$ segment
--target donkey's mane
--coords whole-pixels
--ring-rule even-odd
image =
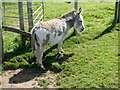
[[[65,18],[70,15],[74,15],[74,12],[77,12],[77,10],[74,10],[72,11],[62,15],[62,16],[58,18],[60,19]]]
[[[74,10],[72,11],[62,15],[61,18],[64,18],[68,16],[69,15],[73,15],[76,10]]]

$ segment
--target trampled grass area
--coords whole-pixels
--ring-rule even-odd
[[[55,58],[54,56],[57,52],[57,48],[49,46],[46,48],[45,55],[46,53],[44,64],[47,69],[55,73],[59,73],[58,77],[57,78],[57,85],[61,88],[113,88],[117,88],[118,86],[118,33],[120,24],[115,25],[113,22],[114,14],[114,3],[110,3],[86,2],[81,2],[80,1],[79,6],[83,8],[83,11],[84,21],[86,29],[82,32],[78,32],[78,36],[73,36],[73,29],[70,30],[63,44],[63,48],[65,52],[65,54],[59,58]],[[32,58],[32,54],[30,48],[25,51],[21,49],[17,49],[15,48],[19,48],[19,43],[20,41],[18,36],[20,36],[13,33],[4,32],[4,42],[5,42],[4,46],[6,55],[5,59],[3,63],[3,66],[8,69],[10,68],[14,68],[14,69],[22,67],[27,66],[31,67],[35,65],[33,61],[32,65],[28,64],[30,58]],[[65,3],[50,2],[46,2],[45,5],[45,21],[58,17],[59,17],[63,14],[72,10],[73,8],[73,3],[69,4]],[[12,35],[16,35],[17,36],[12,37]]]

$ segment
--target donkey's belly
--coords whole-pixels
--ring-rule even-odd
[[[59,41],[60,43],[63,37],[63,33],[61,33],[61,35],[55,32],[52,33],[45,30],[46,29],[40,29],[42,30],[38,30],[37,29],[36,34],[39,38],[41,44],[44,43],[45,40],[46,45],[49,44],[54,45],[59,43]]]
[[[62,35],[58,36],[55,36],[57,37],[51,36],[49,43],[49,44],[54,45],[59,43],[60,41],[61,43]]]

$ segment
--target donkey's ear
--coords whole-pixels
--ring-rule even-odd
[[[79,14],[82,13],[82,8],[80,6],[79,10]]]

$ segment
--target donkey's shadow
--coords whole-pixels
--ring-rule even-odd
[[[35,77],[39,77],[41,74],[46,72],[47,71],[43,71],[38,68],[23,68],[23,70],[18,73],[13,75],[9,80],[10,85],[11,84],[14,84],[23,83],[31,80],[35,78]]]
[[[36,77],[39,77],[43,74],[50,70],[51,71],[55,73],[57,73],[61,71],[61,69],[53,66],[52,63],[57,62],[60,64],[62,64],[62,62],[73,56],[73,52],[72,54],[68,54],[61,56],[63,57],[55,58],[55,56],[49,56],[45,58],[44,65],[46,69],[47,70],[43,70],[39,68],[41,67],[35,67],[31,68],[29,67],[23,68],[23,70],[18,73],[13,75],[9,80],[10,85],[11,84],[15,84],[22,83],[32,80]]]

